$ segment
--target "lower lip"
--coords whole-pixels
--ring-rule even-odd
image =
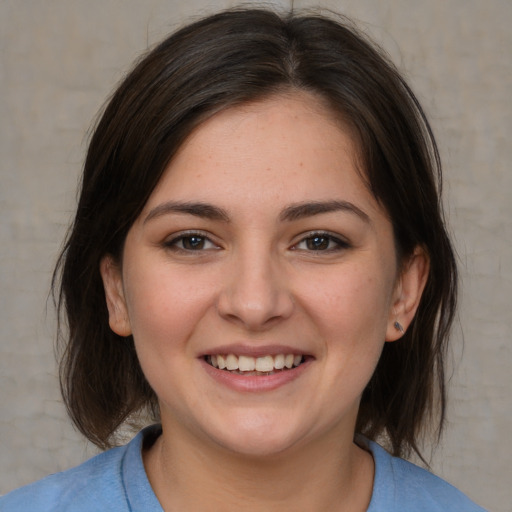
[[[313,360],[307,360],[298,366],[292,369],[280,371],[271,375],[251,376],[246,376],[219,369],[212,366],[204,360],[200,360],[206,372],[214,379],[218,382],[236,391],[243,392],[260,392],[271,391],[281,387],[293,381],[302,375],[308,368]]]

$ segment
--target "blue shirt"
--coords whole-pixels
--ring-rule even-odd
[[[148,480],[141,456],[144,439],[158,435],[159,427],[154,426],[143,430],[129,444],[102,453],[75,468],[49,476],[42,480],[14,491],[0,498],[0,512],[86,512],[106,510],[116,512],[164,512]],[[362,440],[372,454],[375,462],[375,474],[372,498],[367,512],[444,512],[448,511],[467,512],[485,512],[454,487],[423,469],[405,460],[393,457],[377,444],[367,440]]]

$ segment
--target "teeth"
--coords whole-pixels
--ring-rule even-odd
[[[274,368],[274,358],[271,356],[263,356],[265,357],[260,357],[256,359],[255,367],[256,371],[265,372],[269,372],[273,370]]]
[[[281,354],[280,355],[276,355],[274,358],[274,367],[277,369],[283,369],[285,365],[285,356]]]
[[[229,370],[238,370],[238,358],[232,354],[229,354],[226,358],[226,369]]]
[[[299,366],[303,359],[302,355],[286,354],[279,354],[275,356],[269,355],[257,358],[243,355],[237,356],[233,354],[223,355],[211,355],[209,359],[210,364],[215,367],[224,370],[243,372],[247,372],[252,375],[259,374],[256,372],[269,373],[274,372],[274,370],[282,370],[285,368],[290,369]]]
[[[238,369],[241,371],[253,371],[256,369],[256,365],[255,358],[251,357],[244,356],[240,356],[238,359]],[[236,358],[236,355],[232,357]]]

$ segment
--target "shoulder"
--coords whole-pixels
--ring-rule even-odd
[[[51,475],[39,481],[16,490],[0,498],[0,512],[50,512],[82,512],[94,510],[109,510],[121,512],[131,510],[130,494],[135,493],[151,496],[155,499],[144,471],[141,454],[141,449],[144,436],[144,431],[136,436],[128,445],[112,449],[98,455],[78,466],[69,470]],[[137,484],[127,492],[126,479],[133,479]]]
[[[408,461],[392,456],[376,443],[363,439],[361,443],[372,453],[375,463],[375,474],[373,494],[368,512],[382,512],[390,510],[407,510],[411,512],[443,512],[447,510],[456,510],[460,512],[485,512],[485,510],[477,505],[461,492],[450,484],[440,478]]]
[[[39,481],[16,490],[0,499],[0,512],[15,512],[24,510],[45,511],[74,511],[91,510],[91,504],[102,505],[106,499],[118,499],[123,490],[120,484],[121,464],[126,447],[112,449],[103,453],[72,469],[51,475]]]

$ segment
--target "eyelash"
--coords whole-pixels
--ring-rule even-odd
[[[200,252],[213,249],[216,250],[220,248],[205,234],[201,232],[192,231],[188,232],[181,233],[171,239],[164,242],[164,247],[171,250],[178,252],[189,253],[196,252]],[[193,248],[182,246],[177,245],[181,243],[183,245],[185,241],[190,241],[193,239],[199,239],[199,244],[203,243],[199,248]],[[212,247],[204,249],[204,244],[211,244]]]
[[[328,232],[321,232],[310,232],[297,243],[293,246],[292,250],[303,250],[316,253],[326,252],[328,253],[340,251],[350,248],[351,246],[348,242]],[[301,244],[311,242],[316,239],[327,241],[327,246],[322,248],[313,248],[307,247],[303,249],[299,247]],[[330,244],[334,244],[333,248]]]
[[[327,232],[310,232],[298,242],[292,246],[292,250],[303,250],[307,252],[319,253],[324,252],[329,253],[344,250],[352,247],[348,242]],[[207,235],[201,232],[192,231],[179,234],[171,239],[164,242],[164,247],[173,251],[186,253],[201,252],[214,249],[215,250],[220,249]],[[194,248],[184,246],[184,244],[193,240],[198,238],[198,247]],[[308,247],[308,242],[314,243],[315,240],[319,241],[320,248],[316,247]],[[211,247],[204,248],[204,244],[210,244]],[[306,243],[306,248],[301,248],[300,245]],[[180,242],[183,246],[179,246]]]

